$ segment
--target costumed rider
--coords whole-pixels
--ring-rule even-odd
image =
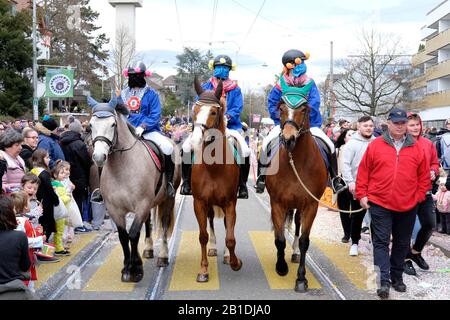
[[[172,160],[173,146],[169,139],[163,135],[160,130],[161,110],[161,106],[158,93],[147,85],[145,78],[151,76],[151,71],[146,69],[145,63],[138,62],[136,67],[130,67],[126,69],[122,73],[124,77],[128,78],[128,87],[122,90],[117,100],[119,104],[124,104],[129,110],[128,122],[132,124],[135,128],[135,132],[137,136],[155,143],[161,150],[164,155],[164,168],[167,181],[167,195],[170,197],[175,197],[175,191],[173,185],[173,181],[175,165]],[[93,195],[91,201],[101,200]]]
[[[310,78],[306,75],[307,67],[304,61],[309,59],[309,53],[303,53],[302,51],[293,49],[285,52],[282,58],[282,63],[284,67],[280,79],[283,77],[283,84],[292,87],[298,87],[311,86],[307,99],[310,110],[310,131],[312,135],[319,138],[325,142],[329,148],[328,157],[332,189],[336,194],[346,189],[346,183],[341,177],[337,175],[337,163],[334,144],[320,128],[322,124],[322,118],[320,112],[320,96],[319,91],[313,79]],[[260,156],[258,160],[258,178],[255,187],[257,193],[263,193],[265,188],[265,179],[264,168],[268,167],[267,159],[271,151],[272,141],[277,139],[281,133],[279,104],[282,97],[282,84],[279,80],[270,93],[268,97],[268,107],[271,119],[275,122],[275,126],[264,139]]]
[[[246,185],[250,169],[250,162],[249,157],[251,152],[242,135],[243,131],[240,116],[243,109],[243,98],[241,90],[236,81],[229,79],[229,72],[237,67],[232,61],[230,57],[226,55],[219,55],[214,59],[209,61],[209,67],[213,72],[213,77],[202,85],[203,90],[215,90],[220,79],[223,83],[223,93],[226,97],[227,107],[225,115],[227,123],[226,135],[234,137],[238,141],[241,151],[241,155],[244,159],[240,165],[240,176],[238,194],[238,198],[243,199],[248,199],[248,190]],[[185,141],[183,145],[183,156],[182,171],[183,183],[180,193],[183,195],[192,195],[190,182],[192,166],[191,155],[191,143],[190,141],[191,135]]]

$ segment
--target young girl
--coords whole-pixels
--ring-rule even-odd
[[[42,228],[39,223],[39,218],[42,216],[43,210],[42,204],[37,200],[36,195],[38,189],[40,184],[40,180],[36,175],[32,174],[27,174],[21,179],[22,188],[27,194],[29,198],[29,206],[30,212],[26,214],[27,219],[28,218],[34,229]]]
[[[36,263],[34,253],[35,249],[43,248],[42,247],[45,240],[45,236],[39,236],[37,231],[33,228],[29,220],[25,215],[29,212],[29,199],[27,193],[23,191],[12,192],[10,196],[12,201],[14,205],[14,210],[16,215],[17,225],[18,223],[16,230],[24,232],[27,235],[29,248],[29,254],[31,265],[30,270],[30,278],[24,281],[31,291],[34,291],[34,283],[37,279],[36,267]]]
[[[438,179],[439,183],[439,188],[437,192],[432,198],[437,201],[436,207],[440,214],[441,220],[441,233],[445,233],[450,235],[450,191],[448,191],[445,185],[446,181],[446,177],[442,177]]]
[[[50,171],[48,166],[50,161],[49,155],[47,151],[43,149],[38,149],[33,152],[31,160],[33,168],[31,173],[39,177],[41,182],[37,190],[36,196],[37,200],[41,202],[43,207],[43,215],[39,219],[39,221],[43,227],[47,239],[49,239],[51,234],[56,231],[54,216],[54,207],[59,204],[59,199],[56,193],[55,193],[51,184],[51,177],[49,171]]]
[[[67,208],[72,199],[69,193],[67,193],[66,188],[62,182],[66,179],[66,175],[61,161],[55,165],[52,171],[52,178],[54,179],[51,184],[59,198],[63,203],[66,208]],[[55,251],[55,255],[62,255],[66,256],[71,255],[69,251],[65,250],[63,243],[63,238],[66,222],[66,217],[55,218],[56,224],[56,232],[54,237]]]

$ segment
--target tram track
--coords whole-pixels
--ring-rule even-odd
[[[333,293],[337,300],[348,300],[344,294],[333,282],[326,272],[321,268],[319,264],[313,257],[310,253],[306,253],[306,264],[311,271],[318,280],[322,285]],[[249,189],[263,208],[270,214],[271,210],[269,206],[257,195],[255,191],[250,188]],[[289,230],[287,230],[286,233],[291,243],[294,239],[294,234]]]

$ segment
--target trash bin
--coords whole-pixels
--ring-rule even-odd
[[[91,202],[92,214],[93,218],[92,221],[92,227],[95,229],[99,229],[102,225],[103,224],[106,213],[106,207],[104,203],[101,203]]]

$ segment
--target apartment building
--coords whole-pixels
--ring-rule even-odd
[[[427,126],[442,127],[446,118],[450,118],[450,0],[444,1],[427,13],[425,21],[426,22],[421,31],[421,38],[425,45],[412,58],[412,65],[414,69],[415,77],[412,81],[411,85],[413,101],[411,105],[412,110],[418,112],[426,122]]]

